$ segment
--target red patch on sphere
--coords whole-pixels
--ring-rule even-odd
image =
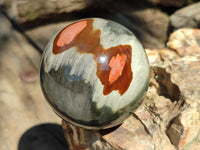
[[[121,55],[117,54],[116,58],[115,56],[112,57],[109,63],[109,67],[111,68],[109,76],[109,84],[111,84],[119,78],[119,76],[121,76],[123,70],[126,62],[127,57],[125,57],[127,56],[123,54]]]
[[[80,33],[87,25],[87,22],[86,21],[82,21],[77,23],[76,23],[69,26],[62,31],[59,36],[56,44],[59,47],[61,47],[65,45],[66,44],[67,44],[71,43],[73,39],[74,39],[76,35]]]
[[[96,74],[104,87],[103,94],[107,95],[114,90],[118,90],[121,96],[125,93],[129,87],[133,77],[131,67],[131,62],[132,50],[130,45],[120,45],[106,49],[104,49],[100,42],[100,37],[101,31],[98,29],[94,31],[92,24],[94,19],[85,19],[87,20],[80,21],[72,24],[63,29],[56,37],[53,44],[53,53],[58,54],[63,52],[74,46],[76,47],[78,52],[83,53],[88,53],[93,54],[93,57],[97,65],[97,70]]]

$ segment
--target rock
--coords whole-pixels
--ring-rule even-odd
[[[149,2],[155,5],[171,6],[176,7],[181,7],[187,5],[188,5],[197,1],[199,0],[189,0],[191,1],[183,0],[148,0]]]
[[[171,35],[169,39],[168,44],[169,49],[161,50],[155,50],[146,49],[151,65],[157,67],[158,66],[166,68],[165,73],[162,71],[160,71],[164,69],[159,69],[155,72],[159,73],[159,75],[157,75],[158,84],[153,84],[156,88],[162,88],[156,92],[165,94],[165,96],[170,98],[172,102],[181,103],[178,108],[179,108],[175,114],[180,114],[176,116],[170,121],[169,128],[165,129],[166,133],[169,138],[171,143],[178,149],[188,149],[186,150],[194,149],[198,149],[199,143],[198,141],[200,138],[198,134],[200,130],[199,126],[199,118],[198,120],[200,114],[199,109],[200,90],[199,86],[200,82],[199,78],[200,66],[200,50],[199,39],[200,35],[198,29],[179,29]],[[156,125],[149,122],[153,121],[148,120],[143,124],[147,125],[147,129],[151,129],[150,132],[154,131],[154,134],[158,131],[148,127]],[[164,56],[168,57],[162,57],[162,52],[166,52]],[[145,118],[149,118],[142,113],[141,117],[142,116]],[[163,79],[166,79],[166,76],[169,80],[164,81]],[[170,87],[170,82],[173,83]],[[150,85],[153,83],[152,79]],[[161,101],[154,103],[157,104]],[[159,99],[160,97],[153,99]],[[167,72],[167,76],[165,75]],[[168,117],[171,115],[167,115]]]
[[[137,119],[132,116],[133,117],[128,118],[121,126],[112,132],[109,133],[104,135],[102,138],[109,143],[116,149],[132,149],[136,150],[147,149],[153,150],[154,149],[154,145],[151,137],[145,130],[145,129],[142,123]]]
[[[173,30],[177,30],[177,29],[185,27],[194,28],[199,28],[200,26],[200,2],[196,3],[195,3],[191,5],[185,7],[181,9],[179,9],[174,13],[170,16],[170,25]]]
[[[195,29],[183,28],[174,32],[170,35],[169,40],[167,44],[169,48],[175,51],[176,53],[182,57],[184,56],[193,55],[193,56],[199,54],[200,54],[200,31],[199,29]]]
[[[174,61],[172,60],[177,59],[181,57],[175,52],[169,49],[165,48],[163,49],[146,49],[146,52],[148,56],[149,62],[151,66],[166,66],[166,65],[171,63],[171,61]]]
[[[198,140],[199,136],[200,128],[200,119],[199,121],[200,113],[199,109],[200,103],[200,86],[199,88],[200,80],[200,57],[198,56],[186,56],[182,58],[174,61],[171,65],[166,68],[170,72],[172,81],[180,88],[181,93],[181,97],[185,102],[184,108],[181,112],[179,116],[173,120],[167,132],[168,132],[173,144],[173,140],[176,139],[175,145],[180,149],[189,149],[195,145],[193,144],[199,144]]]
[[[181,58],[175,60],[165,68],[171,75],[171,79],[179,88],[181,92],[179,97],[184,100],[183,108],[179,116],[175,117],[172,121],[168,129],[167,128],[167,133],[172,143],[179,149],[183,149],[187,150],[194,149],[198,149],[197,147],[200,145],[199,140],[200,138],[198,133],[200,132],[200,123],[199,119],[200,115],[199,107],[200,101],[200,86],[199,88],[200,80],[200,43],[199,45],[200,37],[200,30],[196,29],[188,29],[184,28],[176,31],[170,36],[168,43],[169,48],[173,49]]]
[[[196,101],[197,102],[198,102],[196,99],[200,98],[200,87],[198,86],[200,82],[200,78],[198,78],[200,74],[199,70],[200,68],[200,56],[198,55],[194,56],[186,56],[180,59],[173,61],[173,63],[167,67],[167,70],[170,72],[172,81],[176,83],[180,89],[182,94],[182,95],[187,103],[190,104]],[[189,101],[186,100],[189,99]]]
[[[50,101],[50,105],[54,108],[57,114],[67,121],[74,125],[88,129],[102,129],[115,126],[119,124],[129,116],[131,111],[134,111],[141,102],[143,96],[146,92],[148,86],[149,80],[150,69],[146,55],[140,43],[128,29],[115,22],[104,19],[96,18],[91,18],[75,22],[68,26],[52,37],[48,44],[42,57],[40,74],[41,82],[41,86],[46,97]],[[67,36],[71,34],[71,38]],[[132,77],[134,73],[134,79]]]

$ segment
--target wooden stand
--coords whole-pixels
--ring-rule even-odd
[[[151,148],[151,143],[146,142],[144,141],[149,141],[150,136],[148,135],[143,127],[143,125],[132,115],[121,125],[120,126],[109,129],[101,130],[87,130],[82,128],[76,127],[68,123],[63,120],[62,122],[62,126],[64,131],[65,137],[68,143],[69,147],[70,150],[111,150],[128,149],[126,150],[132,149],[137,145],[136,149],[141,148]]]
[[[69,147],[70,150],[82,150],[97,149],[102,150],[100,149],[108,150],[113,149],[110,144],[109,144],[102,139],[102,135],[100,132],[92,130],[87,130],[82,128],[76,127],[72,125],[71,124],[66,122],[67,121],[62,120],[62,129],[63,127],[65,137],[68,143]]]

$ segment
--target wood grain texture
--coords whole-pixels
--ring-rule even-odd
[[[65,1],[59,0],[42,0],[44,1],[36,0],[35,1],[29,0],[25,0],[27,1],[21,0],[8,0],[10,1],[6,1],[0,2],[0,5],[2,5],[6,7],[8,11],[8,13],[14,17],[17,21],[22,23],[26,21],[30,21],[35,19],[38,18],[43,18],[49,15],[53,16],[52,15],[64,13],[72,13],[70,12],[81,10],[89,6],[92,2],[91,0],[69,0]]]
[[[0,54],[0,150],[17,150],[18,142],[23,133],[28,129],[36,125],[47,122],[51,122],[58,123],[60,119],[53,112],[49,106],[46,102],[41,91],[39,83],[39,75],[40,55],[33,47],[29,45],[22,35],[11,29],[11,25],[6,21],[0,23],[3,28],[0,28],[0,30],[7,30],[3,37],[1,35]],[[0,17],[1,20],[6,19],[1,16]]]

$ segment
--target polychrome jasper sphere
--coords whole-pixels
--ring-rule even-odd
[[[146,54],[142,46],[133,33],[121,25],[109,20],[97,18],[90,18],[75,22],[67,26],[53,36],[49,42],[43,54],[41,65],[41,70],[40,74],[41,82],[41,86],[44,94],[49,103],[57,114],[62,118],[73,125],[90,129],[101,129],[115,126],[123,122],[138,106],[141,102],[144,95],[148,87],[150,70]]]

